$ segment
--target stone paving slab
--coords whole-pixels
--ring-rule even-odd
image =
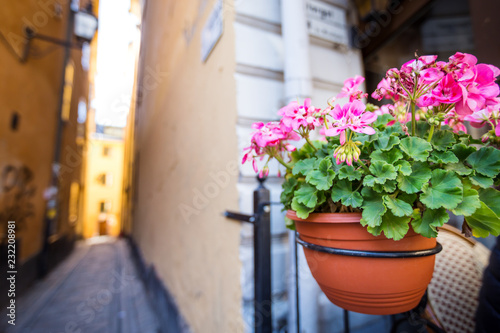
[[[17,311],[16,326],[7,325],[7,320],[0,321],[0,332],[45,333],[154,333],[159,332],[159,323],[148,301],[144,287],[132,261],[127,242],[119,239],[105,238],[93,243],[83,242],[78,244],[72,254],[43,280],[39,282],[25,295],[17,300]],[[3,310],[1,318],[8,318]]]

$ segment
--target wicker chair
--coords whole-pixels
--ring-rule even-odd
[[[438,240],[443,246],[443,251],[436,256],[436,262],[433,277],[428,287],[428,302],[426,310],[427,318],[436,324],[448,333],[461,333],[474,332],[475,326],[475,314],[478,303],[478,297],[481,286],[483,272],[488,264],[490,252],[484,245],[472,239],[464,237],[458,229],[445,224],[439,231]]]

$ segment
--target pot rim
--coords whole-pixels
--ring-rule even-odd
[[[301,222],[324,223],[357,223],[359,224],[362,217],[362,213],[357,212],[353,213],[311,213],[307,219],[302,219],[297,216],[295,211],[291,210],[287,210],[286,217],[287,217],[295,221]]]

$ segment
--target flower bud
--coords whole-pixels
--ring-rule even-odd
[[[352,164],[352,162],[353,158],[352,155],[349,154],[347,157],[346,161],[349,166],[353,165]]]
[[[484,134],[481,138],[481,140],[483,143],[487,143],[485,142],[489,141],[490,137],[488,133]]]
[[[358,161],[359,159],[360,153],[357,151],[356,150],[353,154],[353,157],[354,161]]]
[[[262,170],[261,170],[259,174],[259,178],[263,178],[268,176],[269,174],[269,169],[267,165],[265,166],[264,166]]]

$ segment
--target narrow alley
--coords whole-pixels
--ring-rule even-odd
[[[0,332],[58,333],[63,332],[138,332],[147,333],[158,332],[159,324],[132,259],[129,246],[125,240],[106,237],[100,237],[77,243],[73,253],[44,279],[39,282],[26,294],[18,300],[18,315],[15,326],[6,327],[6,321],[1,321]]]

